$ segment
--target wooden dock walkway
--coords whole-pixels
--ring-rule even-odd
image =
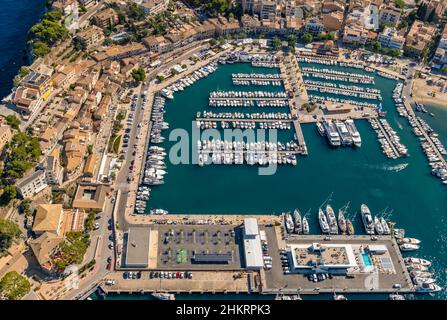
[[[377,119],[377,123],[380,130],[389,144],[393,151],[397,157],[400,157],[401,155],[399,152],[396,148],[394,144],[391,140],[391,139],[386,131],[383,127],[382,123],[378,120]]]

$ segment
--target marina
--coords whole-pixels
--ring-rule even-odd
[[[187,198],[176,193],[177,201],[181,201],[183,208],[188,208],[187,212],[212,213],[217,213],[226,212],[230,213],[245,212],[261,213],[267,210],[273,212],[278,212],[282,206],[286,207],[289,201],[285,197],[289,192],[283,189],[275,193],[263,191],[261,188],[256,188],[256,193],[261,197],[269,200],[273,196],[278,197],[282,200],[281,204],[273,206],[264,200],[256,201],[247,196],[243,190],[252,186],[252,181],[259,181],[260,185],[265,185],[265,183],[274,183],[283,179],[291,180],[290,174],[299,179],[314,179],[308,175],[313,171],[299,170],[301,166],[309,168],[310,163],[315,161],[315,157],[319,157],[323,154],[330,158],[332,165],[339,165],[345,166],[348,162],[351,167],[357,168],[352,174],[358,174],[359,170],[366,173],[360,174],[362,181],[349,174],[351,180],[362,186],[368,185],[367,190],[371,190],[371,185],[378,185],[372,181],[381,172],[389,170],[391,176],[383,181],[381,181],[381,185],[375,187],[381,189],[384,187],[383,182],[387,185],[393,180],[398,179],[405,179],[407,173],[400,177],[392,173],[393,171],[398,172],[402,170],[412,174],[420,175],[421,171],[416,166],[410,165],[404,166],[389,164],[380,152],[377,155],[377,150],[380,150],[380,144],[375,138],[372,130],[366,121],[356,121],[355,125],[361,137],[362,152],[349,152],[350,156],[347,158],[340,153],[332,151],[323,145],[318,144],[318,133],[315,129],[315,124],[302,124],[298,121],[295,122],[299,124],[303,134],[306,138],[306,144],[314,156],[298,159],[297,170],[292,171],[281,169],[272,177],[265,177],[261,179],[251,176],[252,178],[238,181],[239,186],[233,190],[225,191],[235,201],[223,203],[213,209],[208,205],[199,201],[193,201],[198,197],[202,197],[206,194],[208,204],[219,199],[210,193],[201,191],[196,195],[189,192]],[[289,123],[294,120],[290,113],[267,112],[256,112],[256,113],[239,110],[233,112],[199,111],[189,108],[189,111],[173,107],[194,96],[203,102],[195,105],[199,106],[208,103],[209,98],[208,93],[199,88],[192,86],[187,90],[177,93],[175,99],[167,100],[167,109],[171,109],[175,108],[176,112],[183,112],[188,115],[183,123],[180,127],[188,128],[190,125],[187,120],[193,118],[196,114],[196,120],[203,121],[213,121],[218,122],[227,120],[227,122],[239,121],[256,122],[287,122]],[[187,188],[188,175],[185,170],[181,170],[182,166],[173,166],[167,162],[166,167],[170,174],[165,176],[166,184],[159,187],[154,187],[151,193],[151,200],[149,201],[145,212],[149,212],[149,208],[163,208],[173,213],[185,211],[174,204],[169,198],[162,195],[172,189],[172,177],[176,182],[176,188]],[[235,175],[250,175],[250,166],[213,166],[212,171],[205,169],[207,166],[194,170],[194,174],[191,179],[201,180],[210,179],[214,182],[213,193],[222,188],[226,179],[221,175],[223,174],[229,177]],[[374,196],[375,191],[371,191],[373,196],[368,203],[372,202],[374,207],[380,206],[385,200],[384,205],[393,202],[393,208],[403,212],[411,212],[413,209],[402,204],[394,202],[391,199],[393,192],[382,195],[380,197]],[[361,221],[360,216],[354,218],[348,214],[346,225],[346,233],[351,234],[359,232],[363,233],[363,227]],[[356,201],[352,201],[358,192],[346,184],[337,182],[337,195],[341,192],[349,192],[352,196],[344,200],[350,200],[354,206],[357,206]],[[203,80],[205,85],[209,82],[209,86],[212,82],[214,77],[222,77],[219,73],[221,67],[225,73],[225,68],[229,68],[227,75],[231,85],[231,81],[233,72],[230,71],[233,65],[222,65],[214,76],[214,74]],[[310,233],[314,233],[318,224],[318,219],[309,219],[306,215],[306,221],[308,225]],[[171,112],[165,114],[166,121],[172,125],[179,126],[180,121],[178,115],[174,121]],[[331,174],[332,170],[325,166],[319,165],[318,168],[311,165],[322,176]],[[363,164],[360,166],[356,159],[364,152],[368,153],[369,157],[368,164]],[[399,135],[406,146],[414,136],[409,136],[406,132],[400,131]],[[294,138],[294,133],[287,130],[280,130],[284,132],[284,142],[289,141]],[[376,84],[380,87],[383,96],[384,88],[391,86],[388,84],[382,84],[380,81],[393,81],[392,80],[376,80]],[[417,152],[412,143],[408,153],[412,155],[408,161],[411,162]],[[388,106],[390,103],[391,92],[385,95],[383,104]],[[238,65],[238,69],[246,68],[246,70],[240,72],[247,73],[254,72],[250,70],[248,65]],[[301,201],[304,205],[312,206],[312,203],[300,196]],[[334,182],[329,181],[329,185],[324,187],[324,191],[330,188],[335,189]],[[230,86],[225,89],[221,83],[219,90],[237,91]],[[406,215],[399,218],[399,224],[405,224]],[[160,146],[166,149],[171,143],[164,141]],[[387,108],[387,113],[386,118],[393,114],[393,109]],[[414,191],[408,191],[410,185],[406,184],[407,192],[416,192]],[[332,204],[334,209],[339,208],[339,206]],[[314,188],[318,185],[315,184],[310,187]],[[155,217],[164,217],[155,215],[151,217]],[[423,238],[419,233],[418,238]],[[377,217],[381,222],[381,216]],[[339,227],[339,233],[343,233]],[[440,264],[434,263],[435,267]],[[309,198],[314,198],[311,194]],[[432,210],[430,214],[435,214]],[[422,246],[420,250],[425,249]],[[203,174],[201,170],[205,170]],[[321,190],[317,193],[321,194]],[[334,210],[336,214],[338,210]]]

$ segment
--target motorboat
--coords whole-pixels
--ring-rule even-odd
[[[372,235],[374,234],[374,222],[372,218],[371,213],[367,205],[363,204],[361,206],[361,212],[362,220],[364,225],[365,231],[367,234]]]
[[[382,225],[378,217],[374,217],[374,224],[376,232],[378,235],[382,235],[384,233]]]
[[[400,245],[399,246],[400,250],[403,251],[414,251],[419,249],[420,247],[419,245],[413,244],[405,243]]]
[[[418,245],[422,242],[421,241],[415,238],[400,238],[402,239],[397,239],[397,243],[400,244],[411,244]]]
[[[433,283],[429,284],[423,283],[416,287],[416,292],[425,293],[429,293],[441,291],[442,289],[443,288],[438,285]]]
[[[404,258],[404,263],[407,265],[414,264],[418,264],[429,267],[431,264],[432,263],[428,260],[422,258],[408,257],[406,258]]]
[[[285,213],[284,220],[286,229],[288,233],[293,233],[295,228],[292,216],[289,212],[287,213]]]

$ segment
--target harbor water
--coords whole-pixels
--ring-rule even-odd
[[[0,3],[0,53],[0,97],[2,98],[9,94],[13,84],[13,79],[22,65],[28,65],[28,59],[26,53],[26,45],[28,30],[36,23],[43,14],[45,10],[45,5],[46,1],[42,0],[2,0]]]
[[[349,216],[354,219],[355,233],[364,233],[358,211],[362,203],[367,204],[375,216],[386,210],[390,220],[397,222],[397,228],[405,228],[407,236],[418,238],[422,241],[421,249],[411,255],[432,260],[438,284],[445,287],[447,253],[445,243],[447,231],[447,187],[430,174],[430,168],[421,148],[419,140],[413,134],[407,120],[397,114],[392,98],[392,94],[396,81],[375,75],[375,85],[367,85],[381,90],[383,110],[388,112],[386,118],[408,148],[410,156],[390,161],[382,152],[376,136],[367,120],[355,121],[362,138],[362,145],[360,149],[344,148],[330,148],[324,138],[319,135],[314,124],[303,124],[302,128],[309,152],[307,157],[299,156],[297,166],[279,165],[276,174],[269,176],[258,175],[258,167],[246,165],[210,165],[202,167],[191,164],[172,165],[168,160],[164,186],[153,186],[147,209],[161,208],[175,214],[277,214],[299,208],[303,213],[309,210],[310,233],[320,233],[316,210],[332,192],[332,206],[337,209],[349,202]],[[231,79],[231,73],[251,73],[279,72],[275,69],[252,68],[249,64],[219,65],[218,70],[181,92],[176,92],[173,100],[167,100],[165,119],[171,127],[165,132],[166,141],[161,145],[168,151],[177,141],[167,141],[171,129],[182,128],[190,132],[197,111],[234,112],[242,109],[208,107],[208,92],[218,90],[267,90],[262,86],[233,86]],[[443,143],[447,143],[447,129],[445,125],[447,110],[441,108],[429,107],[436,117],[423,116],[439,134]],[[358,73],[367,73],[361,69],[344,68],[340,70]],[[293,139],[293,129],[288,133],[284,133],[288,139]],[[251,108],[245,108],[246,112],[264,112]],[[274,112],[287,112],[287,108],[276,108]],[[446,297],[442,292],[435,297]]]

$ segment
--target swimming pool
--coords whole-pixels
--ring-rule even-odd
[[[364,263],[365,267],[370,267],[372,266],[372,262],[368,254],[367,253],[363,253],[362,255],[362,259]]]
[[[119,40],[127,36],[127,33],[122,33],[112,36],[111,37],[112,40],[114,41]]]

